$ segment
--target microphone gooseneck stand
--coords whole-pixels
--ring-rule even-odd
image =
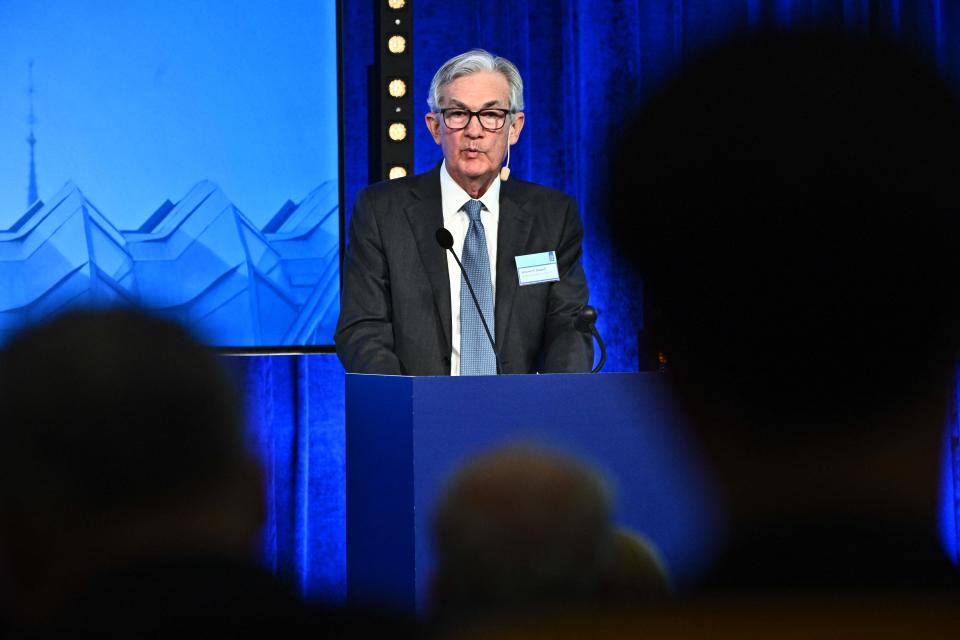
[[[459,258],[453,250],[453,238],[451,233],[446,228],[442,227],[436,231],[436,238],[438,243],[445,251],[449,251],[453,256],[457,263],[460,269],[478,313],[494,354],[497,375],[501,375],[502,371],[499,357],[495,342],[469,278]]]
[[[596,341],[600,350],[600,359],[596,366],[591,373],[597,373],[603,368],[606,358],[606,352],[605,345],[595,325],[598,315],[598,311],[590,305],[586,305],[580,312],[574,322],[574,328],[581,332],[590,334]]]

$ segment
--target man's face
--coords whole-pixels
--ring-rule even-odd
[[[482,194],[497,175],[506,155],[508,143],[515,143],[523,126],[524,116],[522,112],[514,115],[512,120],[507,116],[506,124],[498,131],[486,131],[475,116],[471,118],[466,128],[459,130],[449,130],[439,113],[427,113],[426,122],[436,143],[442,147],[447,169],[452,178],[471,195]],[[459,107],[471,111],[480,111],[486,109],[509,109],[509,86],[505,77],[498,72],[482,71],[459,77],[440,90],[439,108]]]

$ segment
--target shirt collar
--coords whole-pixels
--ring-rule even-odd
[[[441,197],[445,216],[455,214],[471,197],[461,186],[457,184],[449,174],[444,160],[441,166],[440,175]],[[499,198],[501,182],[498,174],[485,193],[479,198],[485,209],[495,216],[499,215]]]

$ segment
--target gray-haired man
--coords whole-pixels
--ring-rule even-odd
[[[501,168],[524,125],[522,81],[514,64],[481,50],[472,50],[448,60],[437,72],[431,85],[426,123],[443,154],[443,162],[427,173],[373,185],[358,194],[351,220],[343,286],[342,307],[335,339],[338,355],[348,372],[406,375],[448,375],[495,373],[493,352],[481,328],[480,312],[493,335],[501,373],[564,372],[589,371],[594,357],[590,338],[574,329],[574,320],[589,298],[581,261],[582,228],[574,199],[558,191],[501,176]],[[462,258],[481,305],[478,313],[453,256],[438,244],[435,233],[442,227],[452,232],[454,252]]]

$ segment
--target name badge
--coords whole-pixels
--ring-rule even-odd
[[[547,282],[558,281],[559,277],[555,251],[524,255],[515,257],[520,285],[523,286]]]

